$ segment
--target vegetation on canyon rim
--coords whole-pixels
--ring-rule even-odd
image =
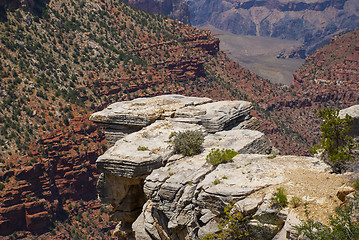
[[[358,147],[353,139],[348,133],[354,120],[352,117],[347,114],[344,118],[339,118],[339,110],[329,109],[323,109],[318,112],[318,116],[323,119],[321,127],[322,137],[320,144],[316,145],[310,150],[314,153],[322,152],[325,161],[330,164],[334,172],[339,173],[344,172],[349,169],[351,165],[355,164],[356,158],[357,157],[354,152]],[[312,240],[331,239],[346,239],[350,240],[355,239],[359,239],[359,211],[358,179],[356,180],[353,185],[356,190],[353,198],[346,199],[343,205],[336,208],[334,215],[330,217],[330,221],[328,225],[315,221],[309,217],[310,212],[306,209],[306,213],[307,219],[298,226],[296,228],[298,234]]]
[[[322,138],[320,143],[310,150],[315,153],[322,151],[324,155],[324,159],[332,166],[334,172],[342,172],[348,169],[348,166],[355,161],[356,156],[353,151],[356,147],[353,138],[348,134],[354,119],[348,115],[343,118],[339,118],[339,111],[331,109],[323,109],[318,112],[318,116],[324,119],[321,126]],[[356,190],[353,198],[349,198],[340,206],[335,209],[335,214],[331,217],[328,225],[314,220],[310,217],[310,211],[305,207],[305,211],[307,219],[301,222],[295,229],[298,235],[312,240],[316,239],[343,239],[347,240],[359,239],[359,210],[358,179],[352,184]],[[218,225],[219,232],[209,234],[203,239],[254,239],[248,226],[251,216],[245,216],[239,211],[233,211],[234,202],[230,202],[224,210],[225,216]],[[271,199],[273,207],[280,209],[288,205],[288,200],[284,188],[280,187]],[[210,154],[207,157],[213,165],[217,165],[223,161],[212,162],[214,158],[218,161],[227,150],[212,149]],[[297,197],[293,197],[291,201],[292,207],[297,208],[301,203],[301,199]]]
[[[338,240],[336,239],[344,240],[348,239],[349,240],[359,239],[359,221],[358,223],[359,215],[358,211],[359,205],[359,196],[356,192],[355,198],[348,201],[340,207],[336,208],[334,216],[330,217],[330,221],[328,225],[323,224],[315,221],[309,217],[309,213],[310,212],[306,211],[307,216],[307,220],[303,221],[301,225],[297,226],[296,229],[299,235],[302,235],[311,240]]]
[[[207,162],[211,163],[212,165],[216,166],[221,163],[231,162],[234,156],[235,156],[239,153],[231,149],[218,149],[213,148],[209,154],[206,157]]]
[[[252,239],[249,232],[248,225],[250,219],[248,216],[244,216],[235,206],[235,202],[231,201],[225,208],[224,211],[225,217],[221,218],[221,222],[218,225],[219,233],[211,233],[201,240],[214,240],[237,239]]]
[[[310,217],[310,213],[307,209],[305,210],[307,219],[301,222],[302,223],[294,228],[299,236],[312,240],[350,240],[359,239],[359,211],[358,213],[359,205],[359,197],[358,192],[356,192],[353,199],[349,199],[342,205],[335,209],[335,214],[331,216],[328,225],[322,223],[314,220]],[[248,225],[253,216],[247,216],[245,215],[235,207],[235,202],[231,201],[224,209],[224,216],[218,225],[218,232],[209,234],[201,240],[209,240],[240,239],[244,240],[247,239],[257,239],[254,237],[252,229]],[[286,195],[283,188],[278,188],[272,200],[274,204],[278,204],[279,209],[286,207],[288,203]]]
[[[181,155],[188,156],[192,156],[201,152],[201,146],[204,141],[204,137],[202,132],[200,131],[193,131],[189,130],[187,131],[175,133],[171,133],[170,138],[174,137],[173,142],[173,149],[174,153],[183,154]]]
[[[347,115],[342,120],[339,116],[339,110],[327,109],[323,109],[318,112],[318,116],[322,118],[323,120],[321,127],[322,134],[322,138],[320,144],[316,145],[310,150],[314,153],[317,153],[323,150],[324,158],[332,167],[334,172],[339,173],[345,171],[350,163],[354,160],[353,155],[353,151],[355,147],[353,138],[347,134],[350,130],[350,127],[354,120],[351,116]]]
[[[276,194],[275,192],[275,196],[271,198],[273,206],[280,207],[286,207],[288,205],[288,201],[286,193],[284,188],[280,187],[279,189],[278,187]]]

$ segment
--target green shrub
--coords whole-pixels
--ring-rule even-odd
[[[189,131],[175,133],[171,133],[170,138],[174,137],[173,142],[172,140],[174,153],[183,154],[181,155],[188,156],[192,156],[201,152],[201,146],[204,141],[204,137],[202,132],[200,131],[193,131],[187,130]]]
[[[354,147],[354,142],[351,136],[345,134],[350,130],[350,126],[354,119],[347,114],[343,120],[339,116],[339,111],[331,109],[323,109],[318,112],[319,117],[324,118],[321,126],[322,138],[320,144],[314,146],[310,151],[317,154],[319,149],[324,150],[324,156],[325,160],[332,166],[334,172],[339,173],[343,171],[347,168],[349,162],[353,160],[351,154]]]
[[[216,240],[239,239],[251,239],[250,233],[248,227],[247,228],[249,221],[249,217],[245,217],[241,212],[234,208],[234,202],[232,201],[225,207],[224,211],[225,215],[224,218],[221,218],[221,221],[218,226],[220,232],[216,233],[212,233],[205,235],[207,236],[201,240]]]
[[[140,151],[147,151],[150,149],[148,147],[140,146],[138,146],[137,150]]]
[[[5,187],[6,186],[2,183],[0,183],[0,191],[2,191]]]
[[[231,162],[234,156],[235,156],[239,153],[231,149],[215,149],[213,148],[206,158],[207,162],[211,163],[212,165],[216,166],[221,163]]]
[[[215,185],[219,184],[221,181],[219,179],[215,179],[213,183]]]
[[[336,209],[334,216],[330,217],[329,225],[325,225],[321,223],[309,218],[309,213],[306,209],[307,220],[304,221],[298,226],[296,228],[298,235],[302,235],[311,240],[350,240],[359,239],[359,221],[358,223],[359,216],[358,212],[359,204],[359,199],[356,194],[354,201],[349,201],[345,204],[337,208]]]
[[[293,207],[294,208],[298,207],[302,204],[302,200],[301,199],[297,197],[293,197],[290,201],[290,202]]]
[[[274,159],[276,156],[276,154],[272,154],[266,157],[269,159]]]
[[[286,196],[284,188],[280,187],[279,189],[278,187],[276,194],[275,192],[275,196],[271,198],[272,202],[273,205],[277,207],[286,207],[288,204],[287,196]]]

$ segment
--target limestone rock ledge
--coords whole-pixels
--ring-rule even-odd
[[[235,124],[239,124],[245,120],[249,120],[249,113],[252,108],[251,103],[244,101],[227,101],[215,102],[208,98],[188,97],[180,95],[164,95],[148,98],[140,98],[130,101],[120,102],[112,104],[105,109],[91,115],[90,120],[104,126],[107,140],[111,147],[117,140],[129,134],[137,131],[144,127],[149,125],[156,121],[161,119],[170,118],[175,121],[184,122],[203,125],[208,132],[215,132],[223,130]]]
[[[121,238],[132,239],[198,239],[210,232],[215,232],[219,220],[223,215],[223,208],[233,199],[240,210],[255,216],[251,223],[251,227],[261,229],[258,233],[258,239],[272,239],[284,224],[287,217],[296,220],[296,215],[287,209],[280,211],[272,207],[270,200],[277,187],[284,185],[293,192],[299,192],[301,196],[307,190],[307,182],[316,178],[316,181],[329,182],[334,195],[337,188],[336,183],[342,182],[327,172],[328,166],[316,158],[288,156],[269,157],[272,147],[269,139],[262,133],[254,129],[258,128],[258,120],[250,116],[251,103],[243,101],[214,101],[207,98],[187,97],[179,95],[166,95],[149,98],[143,98],[113,104],[102,111],[93,114],[90,119],[116,134],[107,139],[114,144],[104,154],[97,159],[96,164],[101,173],[97,186],[100,201],[112,210],[112,217],[119,223],[114,233]],[[205,137],[201,154],[189,158],[173,154],[170,136],[172,132],[181,132],[187,130],[198,130],[203,132]],[[239,153],[231,163],[221,164],[215,167],[206,162],[206,157],[212,148],[233,149]],[[321,195],[320,202],[328,205],[331,200],[326,192]],[[290,235],[290,225],[288,221],[283,231],[277,234]]]
[[[154,170],[146,179],[144,185],[144,191],[148,200],[144,206],[142,212],[134,223],[133,228],[135,232],[136,239],[198,239],[203,237],[208,233],[216,231],[219,218],[223,216],[223,210],[227,203],[234,199],[238,208],[247,213],[255,216],[250,225],[261,229],[258,233],[258,239],[272,239],[283,225],[289,213],[289,209],[280,210],[272,207],[270,199],[278,186],[283,186],[288,190],[296,184],[295,188],[305,188],[306,178],[301,181],[294,180],[293,176],[307,175],[318,176],[323,180],[329,179],[330,175],[327,171],[328,166],[316,158],[291,156],[277,156],[275,160],[268,158],[268,155],[254,154],[240,154],[233,158],[233,162],[219,165],[215,168],[205,161],[206,152],[196,156],[183,158],[169,163],[164,167]],[[324,201],[330,201],[330,197],[328,196]],[[335,194],[335,186],[332,193]],[[293,218],[293,212],[289,217]]]

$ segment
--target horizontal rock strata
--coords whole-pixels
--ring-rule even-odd
[[[164,239],[156,237],[161,234],[165,234],[168,239],[184,239],[183,233],[190,239],[198,239],[215,230],[224,208],[229,201],[235,200],[238,208],[242,211],[256,216],[252,223],[265,229],[267,236],[257,236],[261,239],[272,239],[276,232],[273,228],[265,225],[274,218],[283,224],[289,212],[284,212],[278,218],[279,210],[271,206],[270,198],[274,186],[289,184],[293,179],[290,175],[297,175],[299,171],[303,174],[319,175],[323,180],[331,175],[327,172],[328,166],[317,159],[308,157],[285,156],[277,157],[273,160],[266,155],[250,154],[240,154],[234,157],[233,162],[219,165],[215,167],[206,162],[206,152],[199,155],[174,161],[161,168],[155,170],[145,179],[144,191],[148,200],[144,206],[141,214],[133,225],[136,235],[136,239]],[[155,225],[162,222],[163,233],[159,232]],[[305,183],[304,178],[301,184]],[[269,214],[269,218],[264,217]]]
[[[113,146],[97,159],[96,166],[101,172],[97,187],[100,200],[112,209],[113,219],[119,222],[114,234],[123,238],[132,239],[198,239],[218,230],[217,226],[223,215],[223,210],[229,202],[234,201],[236,209],[252,217],[248,227],[262,230],[254,231],[257,239],[278,239],[282,236],[296,237],[291,224],[297,222],[297,214],[287,208],[281,210],[273,205],[272,198],[278,187],[285,187],[293,198],[296,194],[306,199],[317,200],[319,204],[331,205],[334,201],[330,194],[334,195],[342,180],[337,176],[328,174],[328,166],[317,158],[288,156],[276,156],[271,144],[266,135],[254,129],[258,128],[258,121],[250,116],[251,104],[244,101],[216,101],[206,98],[187,97],[179,95],[166,95],[150,98],[143,98],[125,102],[116,103],[91,116],[91,120],[105,126],[118,126],[123,129],[137,127],[137,131],[124,133]],[[202,132],[204,136],[201,153],[190,157],[174,154],[171,141],[173,133],[183,132],[188,130],[196,130]],[[207,161],[207,156],[214,149],[232,149],[238,153],[232,161],[214,166]],[[304,196],[305,192],[316,192],[316,197]],[[316,182],[313,186],[308,187],[308,182]],[[326,185],[317,189],[317,184]],[[244,129],[247,125],[253,129]]]
[[[153,123],[154,121],[170,117],[179,121],[199,124],[204,126],[208,132],[213,132],[220,131],[236,123],[242,122],[249,114],[252,107],[249,102],[241,101],[229,101],[215,102],[208,98],[187,97],[180,95],[164,95],[150,98],[141,98],[130,101],[120,102],[112,104],[103,110],[91,115],[90,120],[105,127],[106,139],[111,147],[119,139],[127,135]]]
[[[112,208],[114,219],[120,221],[122,230],[128,228],[139,214],[145,201],[145,196],[143,188],[144,180],[152,171],[164,166],[169,162],[177,161],[181,156],[173,154],[171,142],[171,134],[188,130],[199,130],[205,135],[202,152],[207,155],[212,147],[223,148],[230,148],[241,153],[269,153],[271,149],[271,144],[268,138],[262,133],[254,130],[242,129],[246,126],[255,126],[254,121],[249,114],[252,107],[249,102],[241,101],[226,101],[216,102],[208,98],[187,97],[179,95],[164,95],[150,98],[142,98],[113,104],[101,111],[93,114],[89,119],[105,127],[108,141],[112,146],[101,156],[97,159],[96,164],[101,173],[97,186],[100,200]],[[169,184],[167,187],[171,192],[163,192],[163,196],[172,200],[179,184]]]

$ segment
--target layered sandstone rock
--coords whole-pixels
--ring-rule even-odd
[[[219,165],[215,167],[206,162],[207,151],[193,157],[182,158],[176,161],[169,163],[164,167],[155,170],[145,179],[144,190],[148,200],[144,206],[141,214],[133,225],[137,239],[160,239],[158,235],[165,235],[167,239],[198,239],[215,230],[224,208],[229,201],[234,200],[241,211],[254,216],[250,226],[259,227],[263,230],[258,233],[258,239],[272,239],[288,216],[289,209],[280,210],[272,206],[271,198],[277,186],[283,186],[288,190],[288,194],[294,194],[307,189],[305,176],[319,176],[317,181],[335,181],[336,177],[330,175],[327,171],[328,166],[316,158],[289,156],[282,156],[271,160],[267,155],[249,154],[240,154],[233,158],[233,162]],[[324,196],[322,201],[331,202],[331,196]],[[336,188],[332,187],[331,192],[335,195]]]
[[[99,196],[102,202],[111,206],[115,219],[121,222],[123,228],[129,227],[139,214],[145,201],[143,186],[144,179],[154,170],[164,166],[169,162],[176,161],[178,156],[173,154],[170,142],[171,133],[189,130],[198,130],[203,132],[205,136],[205,141],[203,145],[203,152],[208,153],[212,147],[225,148],[232,148],[241,153],[269,153],[271,149],[270,141],[264,134],[254,130],[240,129],[246,126],[255,126],[249,114],[252,107],[249,102],[241,101],[227,101],[215,102],[208,98],[187,97],[179,95],[166,95],[150,98],[143,98],[113,104],[101,111],[93,114],[89,119],[104,126],[109,140],[116,143],[96,160],[97,168],[102,172],[97,185]],[[116,136],[110,135],[115,132]]]
[[[105,109],[90,116],[90,120],[105,127],[105,134],[110,145],[112,145],[119,139],[130,133],[135,132],[143,127],[147,126],[157,120],[170,117],[177,121],[191,123],[197,123],[204,126],[208,132],[214,132],[222,130],[231,125],[242,122],[249,114],[252,107],[249,102],[241,101],[236,101],[214,102],[208,98],[186,97],[179,95],[164,95],[151,98],[141,98],[130,101],[116,103],[112,104]]]
[[[296,224],[304,211],[296,211],[289,208],[281,209],[273,205],[272,198],[278,187],[285,188],[289,197],[297,197],[312,203],[308,207],[322,211],[314,214],[321,216],[336,204],[334,197],[343,180],[340,175],[331,175],[326,164],[316,158],[305,157],[265,155],[273,151],[270,141],[262,132],[243,128],[243,126],[256,126],[249,114],[251,107],[250,103],[242,101],[222,101],[216,102],[207,98],[196,98],[177,95],[165,95],[156,97],[138,99],[111,105],[106,109],[91,116],[91,120],[107,125],[135,126],[142,129],[123,136],[96,161],[97,168],[102,172],[97,185],[100,200],[112,209],[114,219],[120,222],[114,233],[120,237],[142,239],[198,239],[218,230],[217,225],[223,215],[224,207],[231,201],[235,201],[235,208],[252,217],[249,227],[260,231],[255,231],[258,239],[279,239],[283,236],[296,237],[292,225]],[[171,136],[173,132],[182,132],[188,130],[203,131],[205,140],[200,154],[190,157],[174,154],[172,150]],[[231,162],[214,166],[207,162],[206,157],[213,148],[224,149],[232,149],[239,153]],[[286,226],[279,232],[283,225]]]
[[[28,164],[19,165],[7,171],[0,172],[0,181],[6,182],[6,188],[0,191],[0,235],[8,235],[15,231],[24,230],[30,231],[34,233],[40,233],[46,230],[57,217],[59,217],[63,209],[64,199],[70,199],[75,201],[81,198],[85,200],[96,198],[95,186],[98,175],[95,165],[95,161],[102,152],[99,145],[93,143],[104,143],[104,137],[97,132],[96,125],[92,124],[87,119],[79,118],[73,118],[71,122],[72,129],[67,131],[61,128],[56,130],[50,135],[43,136],[35,146],[39,147],[46,154],[46,158],[39,158],[40,153],[33,150],[31,158],[19,158]],[[86,148],[81,148],[81,144],[87,142]]]

